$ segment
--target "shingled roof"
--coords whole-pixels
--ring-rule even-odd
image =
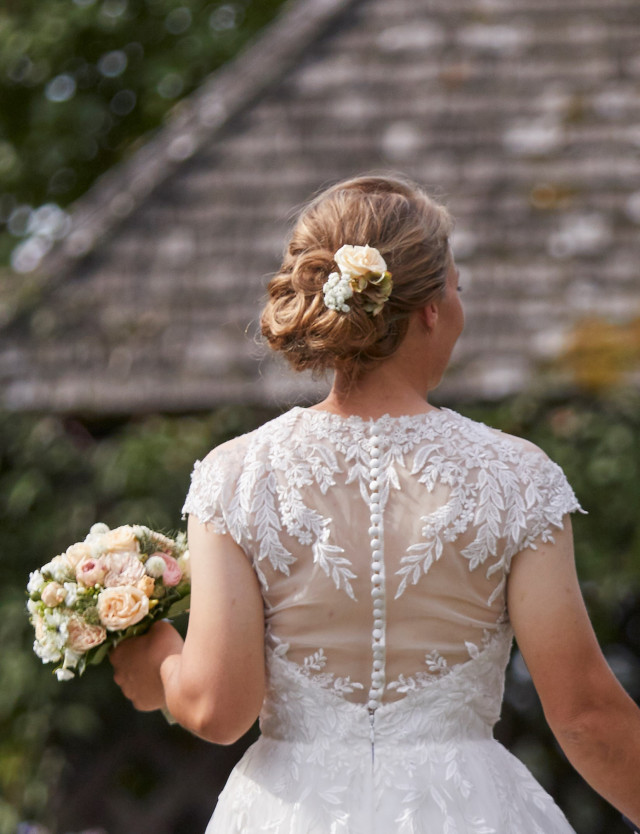
[[[540,363],[561,352],[578,320],[589,314],[623,320],[640,313],[640,243],[640,6],[636,0],[315,0],[298,0],[238,59],[214,75],[176,110],[173,120],[125,163],[108,174],[74,207],[69,235],[38,264],[37,247],[23,250],[23,268],[38,266],[36,290],[11,296],[13,307],[0,331],[1,405],[9,408],[98,413],[206,409],[224,402],[274,403],[312,395],[316,384],[293,375],[264,353],[254,336],[266,276],[277,267],[293,208],[320,187],[345,176],[372,170],[399,170],[425,184],[445,200],[458,220],[453,247],[462,270],[467,327],[439,396],[440,400],[498,396],[527,386]]]

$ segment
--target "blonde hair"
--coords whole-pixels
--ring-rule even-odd
[[[268,284],[268,300],[261,317],[262,333],[271,348],[282,353],[296,370],[311,370],[317,373],[332,369],[340,370],[352,380],[356,379],[368,368],[392,355],[406,335],[409,315],[443,293],[450,261],[449,244],[453,221],[446,209],[431,198],[416,184],[401,178],[382,176],[363,176],[338,183],[321,193],[304,208],[296,222],[280,270]],[[394,289],[378,316],[372,316],[363,309],[360,296],[354,294],[348,314],[326,308],[322,287],[335,267],[334,254],[343,244],[369,245],[378,249],[392,275]]]

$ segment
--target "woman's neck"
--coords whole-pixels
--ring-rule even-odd
[[[385,363],[366,373],[361,379],[353,381],[337,371],[330,394],[313,408],[345,416],[356,415],[365,418],[378,418],[386,413],[393,417],[423,413],[435,409],[427,401],[427,389],[415,381],[404,377],[398,368],[392,367],[393,363]]]

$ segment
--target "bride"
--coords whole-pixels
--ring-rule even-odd
[[[167,623],[157,623],[146,636],[123,642],[111,655],[117,683],[141,711],[166,707],[183,727],[214,743],[234,742],[260,717],[261,736],[235,768],[220,798],[206,834],[421,834],[570,834],[564,815],[523,766],[491,736],[500,712],[505,669],[514,633],[558,742],[584,779],[627,816],[640,820],[640,712],[609,671],[588,621],[575,572],[569,514],[580,507],[561,470],[535,446],[428,403],[428,394],[439,383],[464,324],[458,274],[449,246],[451,221],[447,211],[411,182],[387,177],[362,177],[337,184],[310,202],[297,221],[280,271],[271,281],[261,326],[266,340],[299,370],[334,371],[334,384],[326,400],[311,408],[295,408],[250,433],[217,447],[195,467],[186,504],[192,565],[192,607],[186,641]]]

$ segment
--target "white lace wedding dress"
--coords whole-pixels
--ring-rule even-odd
[[[566,513],[579,506],[561,470],[536,447],[446,410],[369,421],[310,409],[296,408],[252,432],[219,447],[195,467],[185,511],[231,535],[247,554],[259,578],[264,596],[268,689],[260,718],[261,738],[244,754],[221,795],[206,834],[569,834],[572,830],[562,813],[518,760],[491,736],[500,713],[504,675],[512,640],[505,600],[505,586],[512,558],[522,549],[550,537]]]

